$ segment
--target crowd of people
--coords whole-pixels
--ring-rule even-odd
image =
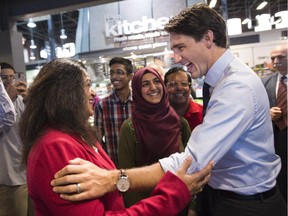
[[[145,67],[135,72],[132,82],[133,102],[134,108],[132,112],[132,117],[124,121],[121,128],[118,149],[119,163],[120,167],[125,169],[149,165],[156,162],[160,159],[168,156],[173,153],[183,151],[190,136],[190,128],[188,123],[184,118],[180,118],[175,111],[170,105],[168,99],[168,94],[161,76],[156,70],[148,67]],[[137,192],[127,192],[124,196],[126,205],[129,206],[148,196],[152,191],[146,191],[141,193]],[[155,131],[157,131],[157,135],[155,137]]]
[[[287,44],[275,47],[271,52],[271,59],[275,72],[261,80],[247,65],[233,55],[227,47],[226,23],[218,13],[204,4],[196,4],[185,9],[170,19],[163,30],[168,31],[176,65],[165,72],[162,66],[151,64],[134,72],[132,61],[122,57],[114,57],[109,62],[110,71],[111,93],[103,99],[98,99],[91,87],[91,81],[85,65],[76,60],[64,58],[55,59],[44,65],[29,88],[24,81],[15,81],[15,69],[9,64],[1,62],[0,97],[0,142],[2,146],[0,165],[0,215],[113,215],[139,215],[240,216],[286,216],[287,210]],[[192,79],[204,77],[203,98],[203,105],[195,102],[192,96]],[[94,125],[89,124],[90,116],[94,116]]]
[[[25,101],[28,91],[26,82],[15,80],[16,72],[12,65],[4,62],[0,63],[1,70],[0,75],[1,79],[0,83],[1,87],[1,95],[5,95],[5,91],[9,98],[5,97],[1,101],[1,124],[0,141],[1,145],[0,158],[0,170],[1,168],[0,177],[0,215],[9,215],[22,216],[33,215],[33,209],[32,202],[29,197],[28,194],[26,179],[26,173],[25,166],[21,163],[22,155],[22,143],[19,134],[19,122],[25,108]]]

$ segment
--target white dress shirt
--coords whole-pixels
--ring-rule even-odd
[[[214,188],[231,191],[241,194],[250,195],[266,191],[275,186],[276,182],[276,177],[280,171],[281,165],[280,159],[275,153],[272,125],[269,113],[269,104],[265,89],[259,77],[246,65],[238,59],[228,50],[214,63],[205,76],[205,81],[210,85],[212,90],[211,95],[203,123],[195,128],[192,133],[184,153],[176,153],[167,158],[161,159],[160,162],[164,170],[176,171],[187,156],[192,154],[193,160],[188,172],[194,172],[204,167],[211,160],[215,161],[209,185]]]

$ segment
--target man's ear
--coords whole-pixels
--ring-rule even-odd
[[[130,81],[133,79],[134,73],[131,73],[127,74],[129,78]]]
[[[209,30],[207,30],[204,34],[203,38],[207,47],[207,48],[211,48],[211,47],[213,44],[214,39],[214,35],[213,31]]]

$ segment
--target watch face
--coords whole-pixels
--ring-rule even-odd
[[[117,185],[117,189],[121,192],[125,192],[129,189],[130,185],[130,182],[128,178],[126,177],[122,177],[118,180]]]

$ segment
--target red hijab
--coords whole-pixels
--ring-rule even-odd
[[[163,81],[159,74],[152,68],[145,67],[135,72],[132,82],[132,87],[134,110],[132,113],[132,121],[136,134],[136,138],[140,147],[140,164],[143,165],[154,163],[160,159],[168,156],[175,152],[179,152],[180,138],[181,140],[180,131],[180,119],[174,110],[170,105],[168,99],[168,93]],[[151,73],[158,77],[163,87],[163,95],[161,101],[157,104],[153,104],[149,103],[143,98],[141,89],[142,87],[142,78],[145,73]]]

